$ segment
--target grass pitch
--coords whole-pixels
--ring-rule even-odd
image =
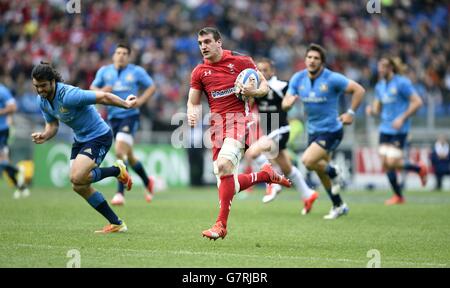
[[[321,219],[330,209],[330,201],[323,191],[309,216],[300,216],[301,205],[296,190],[286,190],[272,203],[262,204],[263,189],[258,189],[246,198],[238,197],[234,199],[228,226],[228,236],[223,240],[211,241],[201,237],[201,231],[210,227],[215,221],[218,210],[217,190],[212,187],[199,189],[191,188],[170,190],[158,193],[151,204],[146,203],[140,187],[128,192],[126,206],[113,208],[128,225],[129,232],[121,234],[97,235],[92,232],[106,224],[105,220],[80,197],[70,190],[46,189],[33,188],[30,199],[12,200],[12,190],[2,181],[0,185],[0,267],[66,267],[72,256],[70,250],[75,249],[79,251],[81,267],[303,267],[365,267],[372,258],[374,248],[379,252],[381,267],[450,267],[450,192],[406,192],[407,204],[393,207],[385,207],[382,202],[391,195],[387,192],[344,192],[343,197],[350,207],[350,214],[331,222]],[[100,191],[110,200],[114,190]]]

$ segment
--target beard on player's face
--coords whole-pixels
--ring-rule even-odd
[[[312,75],[317,75],[321,69],[322,67],[322,66],[320,63],[319,65],[309,66],[308,68],[308,72]]]

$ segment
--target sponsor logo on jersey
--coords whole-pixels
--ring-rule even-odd
[[[214,98],[219,98],[227,96],[234,94],[235,90],[235,88],[233,87],[225,89],[224,90],[214,91],[211,92],[211,96]]]

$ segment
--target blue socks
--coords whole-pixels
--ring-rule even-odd
[[[141,162],[138,161],[132,168],[141,178],[146,188],[148,186],[149,182],[148,177],[141,163]]]
[[[121,170],[117,167],[113,166],[112,167],[100,168],[96,168],[91,171],[92,181],[91,183],[94,183],[99,181],[107,177],[115,177],[119,175],[120,171]]]
[[[402,197],[402,194],[401,187],[398,183],[397,178],[397,173],[395,170],[391,170],[386,173],[392,188],[394,192],[397,196]]]
[[[328,164],[326,167],[325,171],[329,176],[332,179],[334,179],[337,175],[336,169],[332,166]]]
[[[420,172],[420,167],[418,165],[407,162],[406,164],[405,162],[403,169],[407,171],[412,171],[418,173]]]
[[[122,224],[122,222],[109,206],[107,202],[104,198],[102,194],[100,192],[96,191],[87,199],[87,202],[95,209],[101,214],[112,224],[118,225]]]
[[[329,189],[325,189],[333,204],[333,207],[337,207],[341,205],[342,205],[343,202],[339,194],[334,195],[331,190],[331,188]]]
[[[17,185],[16,173],[18,172],[18,169],[7,162],[6,161],[1,163],[0,164],[0,174],[4,169],[6,172],[13,182],[13,183],[16,187]]]
[[[118,180],[117,191],[117,192],[122,194],[123,196],[124,194],[124,190],[125,190],[124,186],[125,188],[124,184],[119,181]]]
[[[140,161],[139,161],[134,165],[130,167],[139,175],[143,182],[146,188],[148,186],[149,182],[148,177]],[[125,191],[124,186],[125,185],[118,181],[117,192],[122,194],[123,196]]]

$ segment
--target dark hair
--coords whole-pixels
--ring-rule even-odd
[[[395,74],[403,74],[406,72],[407,68],[406,66],[399,57],[382,57],[386,59],[387,59],[389,63],[392,67]]]
[[[127,50],[129,55],[131,53],[131,49],[129,45],[127,43],[121,42],[123,43],[119,43],[116,47],[116,49],[119,48],[123,48]]]
[[[256,62],[257,63],[266,63],[270,65],[270,67],[274,67],[274,63],[271,59],[264,57],[260,57],[262,58],[258,58]]]
[[[309,51],[316,51],[320,54],[322,62],[322,63],[326,63],[326,51],[322,46],[318,44],[313,43],[309,45],[306,51],[306,55],[307,55]]]
[[[221,39],[221,35],[218,29],[213,27],[205,27],[198,31],[198,36],[204,36],[202,35],[212,34],[215,41],[217,41]]]
[[[51,64],[47,62],[41,61],[40,64],[34,67],[31,74],[31,77],[39,81],[50,81],[55,80],[55,82],[64,82],[63,78],[57,70],[51,66]]]

